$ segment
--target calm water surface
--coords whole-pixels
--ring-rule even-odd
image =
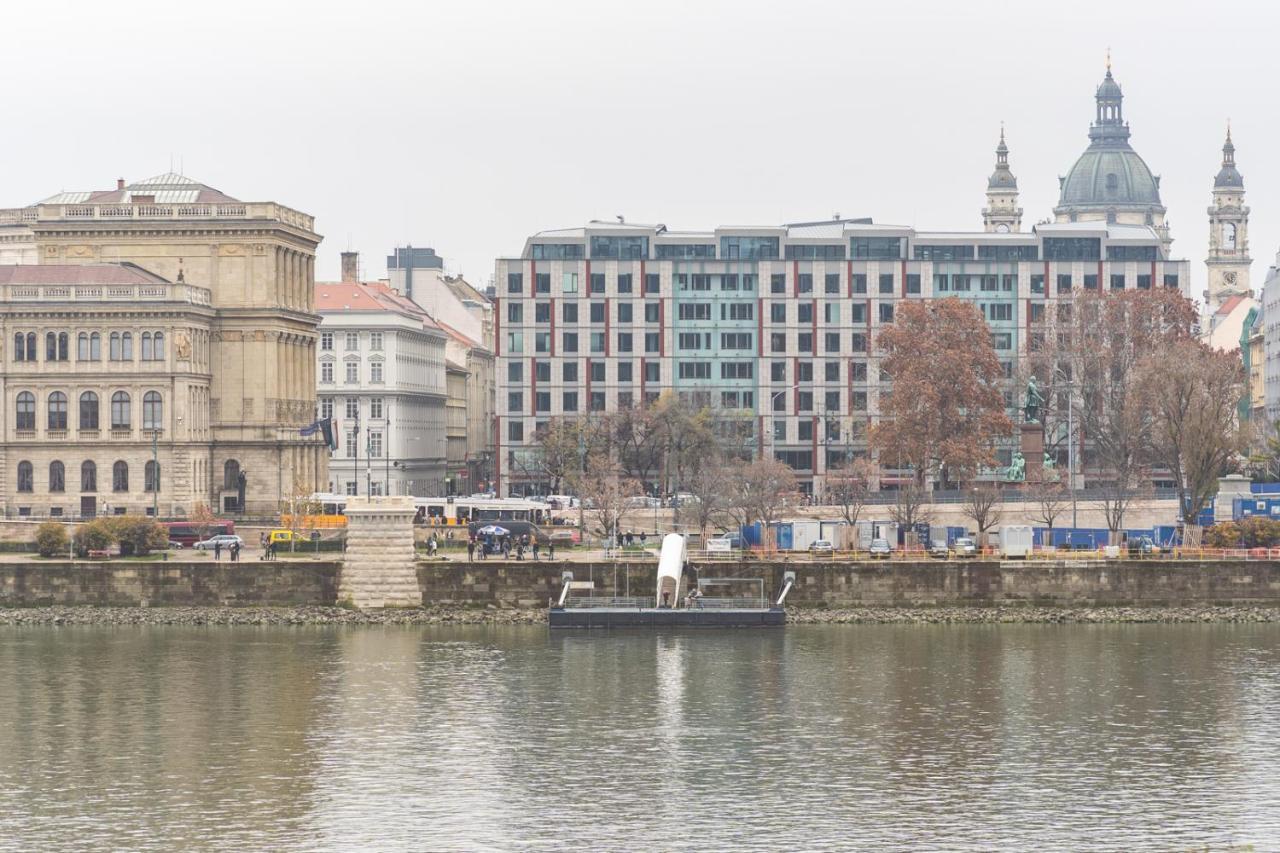
[[[0,849],[11,850],[508,850],[1179,849],[1253,844],[1259,850],[1280,849],[1280,626],[842,626],[759,632],[550,634],[542,628],[0,628]]]

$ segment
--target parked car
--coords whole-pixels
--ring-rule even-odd
[[[830,540],[820,539],[811,543],[808,549],[811,555],[818,556],[833,556],[835,551],[833,544]]]
[[[976,558],[978,551],[975,541],[969,538],[959,538],[954,541],[953,548],[954,553],[957,558]]]
[[[576,541],[576,535],[571,530],[559,530],[551,533],[549,537],[550,544],[562,546],[568,546],[573,545]]]
[[[625,506],[629,508],[657,508],[661,506],[661,500],[657,498],[644,496],[634,496],[626,499]]]
[[[243,547],[243,540],[238,535],[230,534],[219,534],[202,541],[196,542],[192,547],[197,550],[213,550],[219,543],[223,549],[229,548],[233,544],[237,544]]]
[[[688,493],[677,493],[671,496],[665,501],[666,505],[671,507],[684,506],[698,501],[697,497]]]
[[[1140,536],[1128,541],[1129,556],[1143,558],[1153,556],[1157,551],[1155,544],[1150,536]]]
[[[185,547],[182,542],[174,540],[169,540],[167,546],[169,550],[181,550]]]
[[[286,529],[276,529],[269,532],[269,542],[279,545],[283,544],[288,545],[291,541],[301,543],[308,541],[308,537],[302,534]]]
[[[928,555],[932,558],[946,559],[949,555],[949,549],[947,543],[943,540],[933,540],[928,549]]]
[[[705,544],[705,549],[709,552],[729,552],[741,549],[743,544],[740,534],[726,532],[714,537],[708,538]]]
[[[872,539],[869,550],[871,559],[886,559],[890,558],[892,550],[888,541],[882,538]]]

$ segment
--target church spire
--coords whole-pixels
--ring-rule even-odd
[[[1218,189],[1222,188],[1243,189],[1243,177],[1236,168],[1235,157],[1235,147],[1231,137],[1230,122],[1228,121],[1225,141],[1222,149],[1223,155],[1221,168],[1215,179],[1214,188]]]
[[[1094,146],[1125,146],[1129,137],[1129,129],[1123,118],[1123,94],[1120,86],[1113,76],[1112,71],[1110,53],[1108,48],[1105,77],[1095,92],[1096,108],[1095,123],[1090,127],[1089,136]]]
[[[1004,127],[1002,121],[998,145],[995,150],[996,156],[995,168],[988,181],[987,197],[988,205],[983,210],[984,229],[988,232],[1008,233],[1020,231],[1022,210],[1018,205],[1018,191],[1016,178],[1011,171],[1008,162],[1008,148],[1005,138]]]

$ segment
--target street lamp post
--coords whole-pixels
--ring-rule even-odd
[[[1073,415],[1074,408],[1073,401],[1075,383],[1059,368],[1055,368],[1055,379],[1062,378],[1067,391],[1068,425],[1068,476],[1072,507],[1072,525],[1073,531],[1077,526],[1077,502],[1075,472],[1075,445]]]
[[[789,388],[783,389],[771,395],[769,408],[770,422],[770,439],[774,444],[776,451],[776,440],[774,440],[773,435],[775,425],[774,404],[777,398],[783,395],[796,390],[802,386],[799,382]]]

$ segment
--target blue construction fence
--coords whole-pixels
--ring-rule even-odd
[[[1112,545],[1112,534],[1107,528],[1057,528],[1033,527],[1033,545],[1037,547],[1054,547],[1064,549],[1090,550]],[[1178,528],[1173,525],[1160,525],[1147,528],[1129,528],[1116,535],[1116,545],[1123,540],[1132,541],[1148,536],[1157,546],[1176,546],[1182,544]],[[775,532],[775,547],[780,550],[792,550],[795,542],[792,523],[780,522],[773,525]],[[740,528],[741,537],[744,547],[758,547],[763,541],[761,524],[756,523]],[[917,542],[927,542],[940,538],[941,528],[931,528],[922,524],[917,531]],[[948,525],[945,529],[947,545],[953,545],[956,539],[968,536],[967,528]],[[902,546],[905,541],[904,531],[899,531],[897,545]]]

